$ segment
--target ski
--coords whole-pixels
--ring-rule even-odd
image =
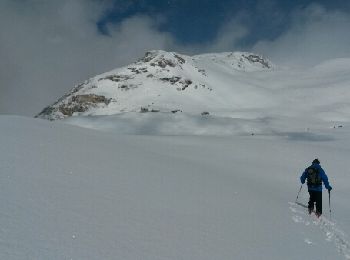
[[[295,202],[296,204],[305,208],[308,208],[308,206],[304,204],[299,202]]]
[[[308,209],[308,206],[305,204],[298,202],[296,202],[294,203],[304,208]],[[309,214],[313,213],[317,216],[316,211],[314,209],[310,212],[312,213],[309,212]]]

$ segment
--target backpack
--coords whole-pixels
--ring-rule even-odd
[[[317,168],[311,166],[306,169],[307,177],[307,184],[315,186],[322,185],[322,181],[321,177]]]

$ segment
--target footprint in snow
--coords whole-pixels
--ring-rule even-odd
[[[293,221],[296,223],[303,223],[304,222],[302,217],[296,215],[292,217]]]
[[[310,223],[310,222],[306,220],[304,220],[301,216],[295,215],[293,216],[292,217],[293,221],[296,223],[304,223],[307,227]]]
[[[350,260],[350,243],[347,239],[348,235],[344,232],[338,227],[337,227],[336,223],[329,220],[326,217],[322,216],[318,218],[314,215],[309,216],[306,210],[301,206],[291,202],[289,203],[291,212],[296,215],[292,216],[293,221],[296,223],[302,223],[309,226],[311,222],[315,226],[319,227],[325,235],[325,240],[329,242],[333,242],[339,253],[343,255],[345,258]],[[310,245],[314,243],[309,239],[305,237],[304,242]],[[306,218],[311,220],[309,221],[304,219]]]

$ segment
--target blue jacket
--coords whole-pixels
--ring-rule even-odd
[[[322,168],[321,165],[316,163],[317,164],[312,164],[312,166],[318,169],[320,176],[326,188],[327,189],[329,190],[333,188],[329,185],[328,178],[325,172]],[[322,185],[308,185],[308,190],[315,191],[322,191]],[[304,172],[302,174],[300,178],[301,183],[304,184],[306,179],[307,179],[307,167]]]

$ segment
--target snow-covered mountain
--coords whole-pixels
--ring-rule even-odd
[[[138,61],[128,66],[96,76],[77,86],[51,106],[44,109],[37,117],[51,120],[62,119],[72,124],[91,128],[112,130],[119,133],[136,134],[216,135],[249,134],[276,134],[287,135],[292,132],[308,132],[313,129],[325,129],[341,126],[350,119],[350,94],[348,90],[350,83],[350,59],[335,59],[311,68],[278,68],[267,59],[254,54],[241,52],[229,53],[205,54],[191,57],[171,52],[151,51]]]
[[[174,112],[182,111],[186,112],[223,111],[229,111],[242,104],[239,83],[239,76],[246,73],[272,70],[274,66],[270,61],[258,55],[242,52],[198,55],[191,57],[172,52],[156,51],[151,51],[138,61],[128,66],[121,68],[96,76],[77,86],[55,103],[42,111],[37,117],[53,120],[79,115],[110,115],[125,112],[144,112],[148,111],[159,112]],[[249,101],[243,101],[248,106]]]

